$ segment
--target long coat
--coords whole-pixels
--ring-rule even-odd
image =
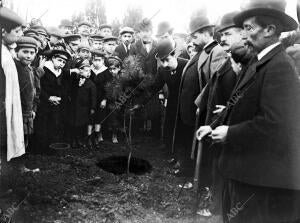
[[[101,109],[100,106],[102,100],[106,98],[106,94],[105,87],[106,83],[112,79],[112,75],[107,68],[106,70],[105,70],[97,75],[95,74],[93,70],[91,70],[91,74],[90,78],[94,83],[96,87],[97,95],[96,101],[96,105],[95,120],[94,119],[95,124],[99,124],[102,122],[106,115],[106,113],[105,109]]]
[[[219,162],[219,168],[221,172],[225,177],[249,184],[261,186],[294,189],[300,190],[300,152],[299,148],[300,142],[300,83],[295,71],[292,60],[286,53],[280,44],[273,49],[259,61],[248,68],[243,77],[237,83],[235,100],[236,102],[227,114],[227,120],[225,124],[229,126],[226,140]]]
[[[168,99],[167,103],[164,127],[164,139],[167,145],[171,146],[173,136],[173,132],[175,125],[176,110],[178,103],[179,87],[182,74],[184,68],[187,63],[187,60],[178,57],[177,62],[178,60],[178,65],[174,74],[161,68],[158,69],[158,73],[153,84],[151,88],[152,95],[156,93],[163,88],[165,84],[167,85],[169,94],[168,95]]]
[[[114,54],[118,56],[122,61],[127,57],[129,56],[129,54],[130,50],[128,49],[126,50],[123,43],[120,44],[116,47],[115,52]]]

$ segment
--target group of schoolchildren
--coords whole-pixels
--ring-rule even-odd
[[[86,54],[82,53],[82,48],[78,48],[78,54],[72,56],[61,43],[54,44],[51,48],[38,51],[38,42],[31,36],[23,36],[16,42],[15,53],[15,63],[18,71],[22,110],[25,141],[26,146],[30,145],[29,150],[40,153],[40,152],[51,153],[49,145],[67,140],[74,148],[78,147],[91,148],[98,147],[103,140],[102,128],[106,123],[107,129],[111,131],[112,141],[114,144],[118,143],[117,134],[120,122],[120,108],[115,106],[117,97],[111,93],[114,85],[118,84],[118,76],[120,75],[122,67],[122,60],[116,56],[109,56],[103,51],[98,49],[90,50]]]

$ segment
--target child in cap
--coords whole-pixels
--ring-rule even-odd
[[[29,135],[33,134],[33,121],[35,117],[36,110],[33,109],[37,106],[34,106],[35,93],[34,78],[34,71],[30,65],[36,56],[38,44],[34,38],[25,36],[20,38],[17,42],[17,46],[15,50],[17,58],[15,60],[16,67],[18,72],[18,77],[20,89],[21,103],[22,108],[23,124],[24,134],[25,146],[27,149]]]
[[[111,74],[105,64],[106,59],[105,54],[103,51],[95,50],[93,51],[92,52],[92,58],[91,75],[90,79],[95,83],[97,90],[97,100],[95,117],[94,122],[95,134],[95,138],[94,142],[97,147],[99,146],[99,143],[103,141],[103,133],[102,135],[103,124],[102,124],[106,116],[105,109],[100,107],[105,107],[104,104],[106,103],[105,98],[105,89],[104,87],[109,80],[110,80],[112,75]]]
[[[63,50],[53,49],[55,50],[51,50],[49,54],[50,60],[46,61],[43,68],[44,73],[40,80],[41,88],[39,105],[35,122],[36,131],[35,132],[35,140],[38,145],[37,147],[42,151],[39,152],[50,153],[54,153],[49,147],[50,144],[64,141],[65,128],[67,96],[66,88],[67,84],[67,79],[70,75],[69,73],[64,71],[63,69],[67,61],[70,59],[71,55],[67,52]]]
[[[80,46],[79,44],[78,51],[78,57],[84,60],[89,60],[91,56],[90,46],[86,44],[81,44]]]
[[[87,146],[90,150],[93,147],[92,142],[93,114],[94,116],[95,111],[97,95],[96,88],[95,84],[90,79],[90,71],[91,67],[89,61],[87,60],[78,59],[78,60],[75,66],[79,71],[79,73],[72,76],[74,77],[72,83],[73,83],[71,91],[70,99],[71,99],[70,107],[71,129],[73,130],[72,139],[72,147],[80,146],[86,148]]]
[[[122,107],[122,104],[120,104],[119,99],[120,99],[122,95],[122,91],[120,83],[120,78],[122,67],[122,63],[121,59],[115,56],[111,56],[113,57],[109,57],[107,62],[109,70],[111,74],[111,77],[105,85],[105,97],[101,106],[102,108],[106,108],[107,112],[106,121],[107,119],[108,128],[111,130],[112,134],[112,141],[114,144],[118,143],[117,135],[117,131],[120,125],[120,115]]]

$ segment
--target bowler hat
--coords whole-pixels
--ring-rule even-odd
[[[176,50],[176,48],[172,42],[169,40],[165,39],[160,41],[159,40],[157,47],[157,52],[155,56],[156,59],[160,58],[158,59],[162,60],[166,58],[166,57]]]
[[[5,7],[0,7],[0,23],[3,28],[8,29],[12,29],[25,24],[24,20],[14,12],[11,10]]]
[[[86,21],[82,21],[84,22],[80,22],[78,25],[78,27],[85,25],[91,27],[93,26],[88,22]]]
[[[134,34],[134,32],[133,28],[129,27],[123,27],[120,31],[120,35],[124,35],[122,34],[127,33]]]
[[[57,56],[62,58],[66,60],[70,59],[71,57],[71,56],[67,51],[58,49],[54,49],[50,51],[49,56]]]
[[[27,36],[23,36],[19,38],[16,43],[17,43],[17,47],[20,48],[34,48],[36,51],[37,49],[38,44],[37,41],[32,37]]]
[[[200,17],[196,17],[192,19],[191,18],[189,29],[190,27],[190,35],[194,34],[196,32],[201,30],[205,28],[212,27],[215,25],[212,25],[209,21],[207,17],[203,16],[198,16]]]
[[[173,29],[169,23],[169,22],[164,21],[164,22],[159,23],[158,26],[158,30],[156,36],[159,37],[163,35],[168,32],[169,33],[173,31]]]
[[[100,30],[106,28],[112,29],[111,25],[105,24],[101,24],[99,27]]]
[[[298,26],[297,22],[291,17],[285,13],[286,2],[283,0],[263,0],[265,1],[257,0],[252,0],[246,7],[244,11],[240,12],[239,14],[234,17],[234,21],[237,26],[241,27],[243,26],[243,22],[248,18],[258,16],[269,16],[278,19],[278,21],[282,24],[283,32],[295,30]]]
[[[218,26],[216,31],[219,32],[221,32],[225,30],[226,29],[233,27],[237,27],[237,26],[234,22],[233,18],[240,12],[236,11],[235,12],[231,12],[224,15],[221,20],[220,24]]]

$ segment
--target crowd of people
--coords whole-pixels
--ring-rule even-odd
[[[298,23],[285,13],[286,1],[272,0],[263,1],[253,0],[241,10],[224,14],[218,24],[212,24],[204,14],[190,19],[189,33],[176,33],[169,22],[160,22],[154,38],[151,19],[142,19],[137,29],[122,26],[118,37],[112,35],[112,26],[105,24],[95,27],[84,20],[75,27],[65,19],[59,27],[44,28],[41,23],[25,25],[23,19],[6,7],[0,7],[0,21],[2,29],[1,72],[0,80],[1,100],[1,165],[28,152],[48,154],[53,152],[50,145],[57,142],[68,142],[72,148],[100,149],[104,131],[108,130],[112,143],[117,144],[124,112],[122,94],[114,89],[119,87],[125,64],[132,55],[139,59],[142,71],[154,79],[143,98],[129,109],[130,114],[143,113],[142,127],[146,131],[152,131],[153,136],[160,137],[162,123],[165,150],[169,152],[169,162],[173,168],[172,174],[186,179],[180,186],[185,189],[193,188],[197,154],[201,155],[200,171],[198,176],[201,180],[199,186],[207,202],[198,212],[202,215],[223,214],[223,222],[298,222],[300,218],[300,123],[299,40]],[[282,32],[290,32],[286,38],[281,38]],[[166,109],[163,120],[161,109],[162,105]],[[239,213],[231,212],[238,208]]]

